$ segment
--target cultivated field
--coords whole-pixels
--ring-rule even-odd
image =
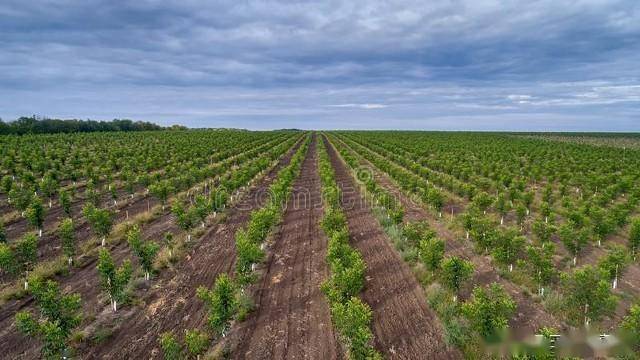
[[[640,197],[640,152],[636,135],[447,133],[443,132],[357,131],[317,132],[289,131],[184,130],[42,135],[0,135],[0,358],[167,359],[199,358],[268,359],[445,359],[502,357],[536,358],[617,356],[631,358],[640,350]]]

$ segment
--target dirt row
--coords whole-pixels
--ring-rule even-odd
[[[111,313],[106,304],[107,300],[103,299],[98,283],[98,277],[95,268],[97,259],[94,258],[84,264],[67,277],[62,277],[58,279],[66,292],[75,292],[80,294],[83,300],[84,324],[89,332],[100,332],[101,336],[109,338],[121,332],[116,329],[121,326],[124,320],[132,316],[136,308],[122,309],[116,314]],[[36,358],[39,351],[39,342],[32,339],[27,339],[14,328],[13,317],[16,312],[32,305],[32,298],[29,296],[22,299],[9,302],[3,306],[0,313],[0,347],[7,350],[6,354],[11,354],[11,358]],[[149,223],[142,226],[142,234],[145,239],[156,240],[161,239],[162,235],[168,231],[179,232],[172,215],[168,211]],[[183,265],[161,272],[158,280],[153,279],[151,285],[140,282],[138,290],[143,293],[138,298],[145,298],[162,290],[162,282],[170,282],[183,270]],[[136,268],[136,259],[131,256],[128,246],[124,241],[110,247],[111,254],[117,263],[130,257]],[[255,194],[264,190],[264,184],[251,190],[246,200],[236,205],[239,209],[247,209],[253,206],[250,199],[261,198]],[[276,172],[288,162],[301,143],[297,143],[293,150],[291,148],[280,164],[268,174],[264,181],[269,182]],[[84,343],[84,350],[91,356],[95,356],[92,347],[101,344],[96,344],[97,339],[88,339]],[[220,229],[214,225],[203,237],[203,242],[213,237],[213,232]],[[189,263],[193,255],[189,254],[183,262]],[[234,214],[234,209],[228,209],[229,214]],[[197,244],[192,251],[197,249],[203,244]],[[146,202],[142,202],[146,211]],[[248,212],[244,210],[240,214]],[[230,218],[232,223],[234,218]]]
[[[361,295],[362,299],[371,306],[373,313],[372,329],[375,337],[375,346],[386,358],[395,359],[440,358],[461,358],[461,353],[447,346],[443,338],[443,329],[435,313],[428,307],[424,292],[411,271],[391,245],[379,223],[373,215],[369,204],[359,191],[349,170],[330,143],[323,137],[333,166],[336,173],[336,180],[342,192],[342,206],[347,217],[352,245],[360,251],[367,264],[366,283],[365,288]]]
[[[111,336],[98,344],[82,349],[82,358],[106,358],[110,359],[131,358],[162,358],[157,339],[163,332],[173,331],[180,336],[185,329],[204,328],[206,323],[206,309],[202,301],[196,297],[196,291],[199,286],[211,287],[219,274],[231,271],[235,264],[235,232],[247,223],[251,211],[262,206],[266,200],[268,188],[282,168],[288,165],[293,155],[302,143],[299,142],[265,177],[258,185],[252,188],[234,207],[229,209],[225,222],[211,228],[195,243],[186,256],[171,273],[163,271],[148,292],[138,297],[136,306],[118,322],[118,328],[113,331]]]
[[[263,274],[252,296],[256,301],[256,308],[247,319],[233,330],[229,337],[232,359],[336,359],[342,357],[331,321],[329,307],[320,289],[321,282],[328,277],[328,268],[325,260],[327,241],[319,226],[323,214],[320,181],[318,170],[316,145],[317,140],[315,134],[302,165],[300,176],[294,182],[292,194],[287,204],[282,224],[267,249],[268,257],[264,265]]]
[[[478,255],[467,242],[459,240],[455,235],[442,221],[438,221],[436,217],[421,206],[417,205],[419,200],[408,197],[387,174],[382,172],[367,160],[358,155],[362,166],[369,168],[377,183],[391,194],[394,198],[399,200],[405,210],[404,222],[427,221],[430,225],[446,243],[446,254],[459,256],[472,262],[475,268],[474,276],[470,283],[477,285],[486,285],[496,282],[502,285],[511,296],[517,305],[515,316],[511,319],[509,324],[513,334],[517,337],[529,336],[544,326],[553,326],[559,329],[563,329],[567,326],[547,312],[541,304],[534,302],[531,298],[524,295],[522,289],[517,285],[501,277],[496,271],[489,256]],[[471,289],[469,285],[460,298],[464,299],[469,296]]]

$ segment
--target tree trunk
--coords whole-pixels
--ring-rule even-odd
[[[509,267],[509,272],[512,272],[513,270],[513,264],[510,264]]]
[[[500,224],[503,225],[504,223],[504,216],[501,216],[501,219]]]
[[[104,247],[106,243],[106,237],[103,237],[101,242],[101,246]]]
[[[68,260],[68,264],[70,267],[73,263],[73,261],[72,257],[69,257]]]

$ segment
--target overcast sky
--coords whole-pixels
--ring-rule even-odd
[[[500,130],[640,131],[640,0],[513,0],[383,1],[361,0],[339,1],[233,1],[1,0],[0,5],[0,117],[5,120],[33,114],[52,117],[101,119],[124,118],[153,121],[165,125],[179,123],[192,127],[301,128]]]

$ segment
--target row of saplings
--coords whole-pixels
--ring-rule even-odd
[[[161,334],[159,341],[165,359],[172,360],[187,358],[198,358],[208,350],[214,338],[224,338],[228,332],[234,319],[241,322],[252,309],[251,300],[245,291],[248,285],[256,281],[255,268],[265,257],[263,244],[272,230],[280,221],[285,204],[291,192],[293,182],[299,173],[304,156],[308,146],[308,139],[296,153],[287,167],[283,169],[269,189],[269,198],[267,202],[262,208],[252,211],[249,222],[243,229],[239,229],[235,234],[236,256],[236,275],[233,279],[229,274],[223,273],[218,276],[212,288],[201,287],[196,290],[197,297],[205,303],[208,309],[208,330],[202,331],[197,329],[185,330],[183,343],[174,332],[168,332]]]
[[[366,264],[360,253],[349,245],[349,232],[346,217],[340,206],[340,191],[335,180],[335,175],[324,146],[320,146],[320,156],[319,167],[325,211],[321,224],[322,229],[329,239],[326,258],[330,268],[331,276],[323,283],[321,287],[329,302],[333,324],[347,346],[349,358],[354,359],[379,359],[383,357],[372,347],[373,335],[370,328],[372,317],[372,312],[369,306],[358,298],[365,282]]]

